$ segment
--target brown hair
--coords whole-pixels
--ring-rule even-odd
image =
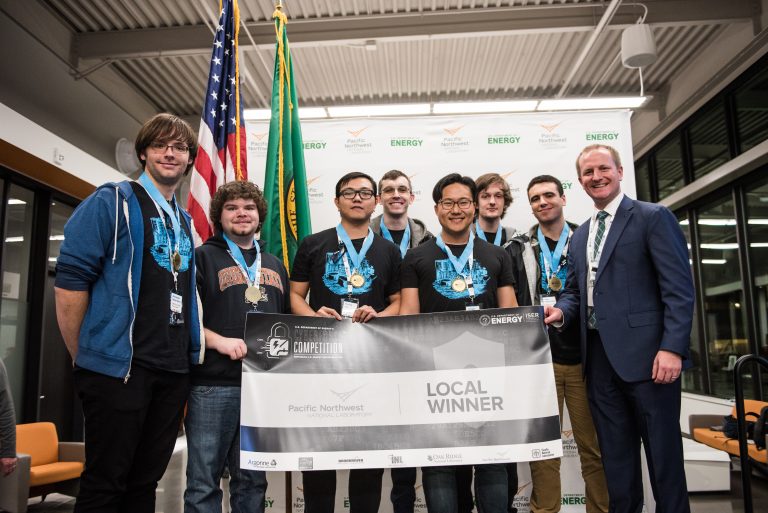
[[[388,180],[395,180],[403,176],[408,182],[409,189],[412,189],[411,179],[402,171],[393,169],[385,173],[381,178],[378,183],[379,192],[381,192],[382,186],[383,181]]]
[[[210,215],[211,221],[217,231],[221,231],[221,214],[224,204],[229,201],[237,199],[253,200],[255,202],[259,217],[259,224],[256,232],[260,232],[263,223],[267,214],[267,204],[262,192],[256,184],[248,181],[231,181],[224,184],[218,188],[211,199],[210,208]]]
[[[168,113],[160,113],[149,119],[141,128],[136,138],[135,145],[136,154],[143,166],[146,160],[142,158],[142,154],[146,154],[146,150],[153,141],[167,142],[173,140],[178,140],[189,146],[189,163],[184,174],[186,175],[194,164],[195,157],[197,153],[197,142],[195,133],[189,124],[179,117]]]
[[[482,175],[475,180],[477,187],[477,191],[475,195],[475,201],[478,202],[480,193],[489,187],[494,184],[498,184],[501,186],[504,200],[504,206],[501,215],[502,219],[505,215],[508,208],[513,202],[509,186],[506,180],[497,173],[487,173]]]
[[[577,157],[576,161],[577,177],[580,177],[580,169],[579,162],[582,156],[589,152],[601,149],[607,150],[610,154],[617,168],[621,166],[621,160],[618,151],[610,145],[600,144],[594,144],[587,146],[581,151]]]

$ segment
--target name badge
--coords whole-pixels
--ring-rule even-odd
[[[351,318],[359,306],[359,300],[347,297],[349,298],[341,298],[341,311],[340,313],[342,317]]]
[[[469,301],[465,303],[465,310],[468,311],[473,311],[480,310],[482,309],[482,305],[481,303],[477,303],[473,301]]]
[[[555,306],[556,302],[556,297],[553,295],[543,295],[540,299],[540,304],[545,307],[550,306]]]
[[[170,292],[170,308],[171,312],[179,314],[183,313],[182,312],[182,307],[183,305],[182,300],[182,296],[174,292]]]

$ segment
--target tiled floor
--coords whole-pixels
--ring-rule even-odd
[[[166,513],[183,513],[183,503],[182,498],[185,484],[186,448],[183,438],[181,438],[164,477],[158,487],[156,511]],[[741,491],[741,477],[739,471],[732,471],[731,476],[731,493],[696,493],[690,495],[692,513],[732,513],[743,512],[743,501]],[[74,504],[74,498],[54,494],[47,497],[42,504],[39,498],[30,499],[28,511],[32,513],[67,513],[72,512]],[[755,476],[752,481],[754,513],[768,512],[768,478]]]

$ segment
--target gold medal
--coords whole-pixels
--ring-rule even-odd
[[[174,251],[172,255],[172,262],[173,270],[178,272],[180,270],[181,264],[182,262],[181,257],[178,251]]]
[[[451,286],[451,288],[456,292],[462,292],[467,289],[467,284],[465,280],[462,276],[458,276],[452,281]]]
[[[255,304],[260,301],[262,297],[262,293],[258,286],[248,286],[245,291],[245,300],[250,303]]]
[[[556,275],[552,275],[548,280],[548,284],[549,286],[552,291],[559,291],[562,287],[562,282]]]
[[[356,271],[351,275],[350,279],[350,283],[351,283],[353,287],[358,288],[364,286],[366,281],[364,277]]]

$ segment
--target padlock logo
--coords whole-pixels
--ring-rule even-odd
[[[289,352],[290,337],[289,336],[289,329],[287,325],[281,322],[273,325],[267,343],[267,354],[268,358],[279,358],[284,356],[288,356]]]

